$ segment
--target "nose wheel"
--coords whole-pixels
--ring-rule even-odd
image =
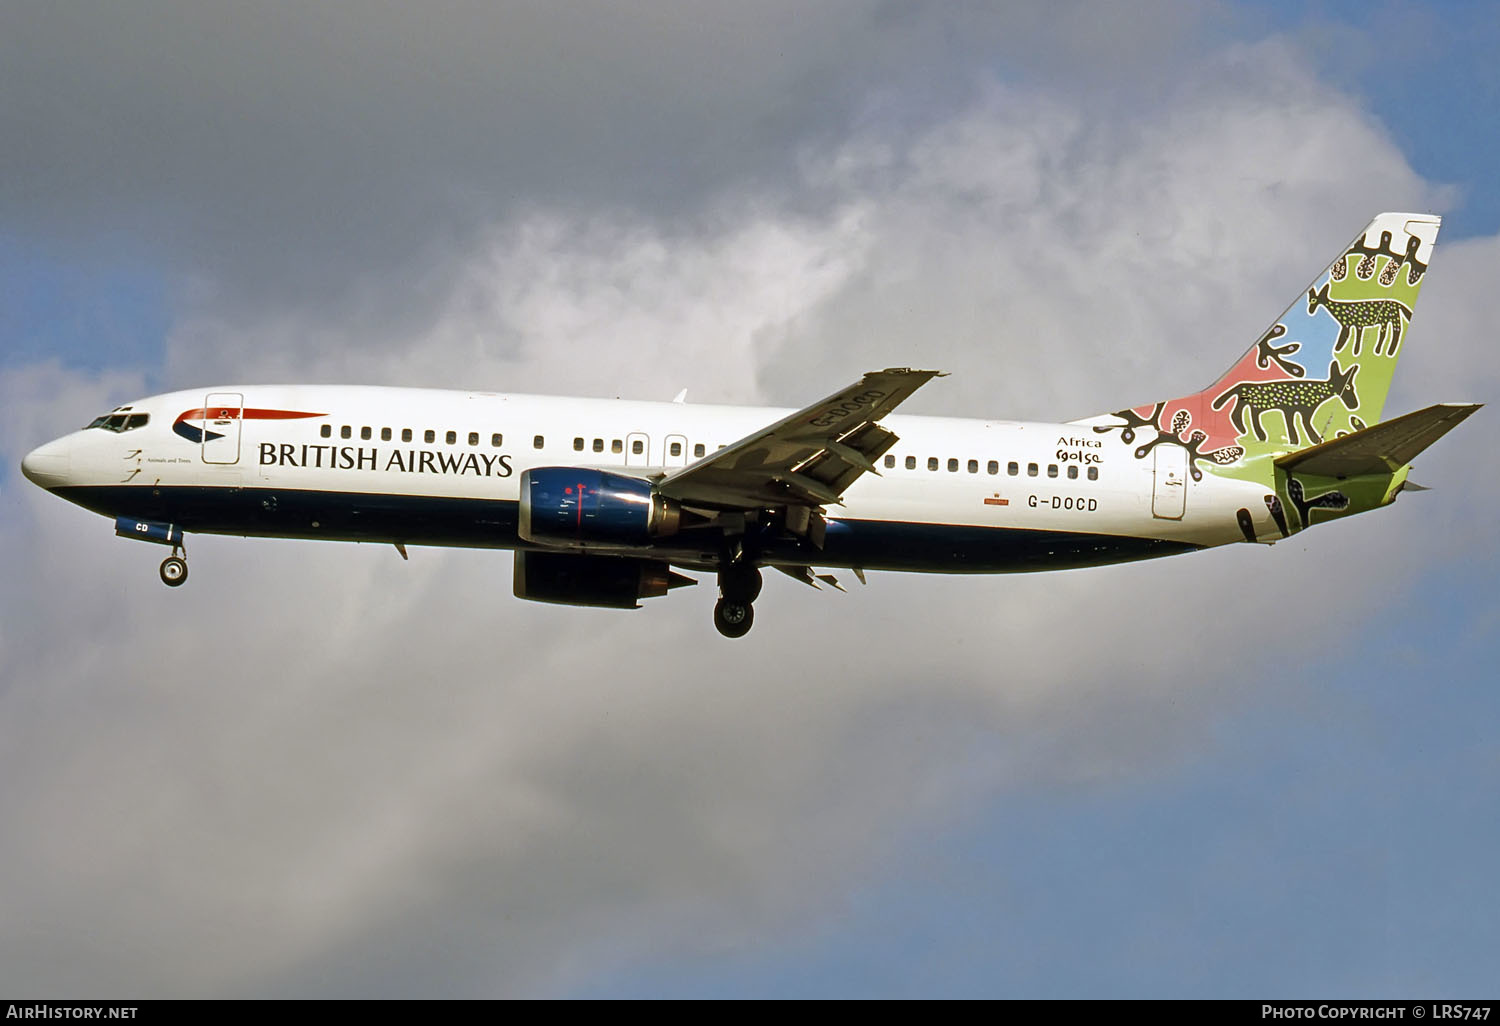
[[[188,579],[188,568],[186,560],[179,550],[174,548],[173,554],[165,559],[160,565],[159,572],[162,582],[169,587],[179,587]]]
[[[714,621],[716,629],[725,637],[738,638],[747,634],[753,625],[753,601],[760,594],[762,583],[760,571],[755,567],[742,564],[732,564],[719,573],[720,598],[714,608]]]

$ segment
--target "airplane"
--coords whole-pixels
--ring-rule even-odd
[[[185,537],[192,533],[384,543],[406,558],[408,545],[514,549],[513,593],[522,599],[570,605],[627,608],[697,581],[678,570],[716,575],[714,624],[728,638],[749,632],[766,567],[812,586],[843,587],[831,570],[947,573],[997,573],[1085,567],[1189,552],[1235,542],[1274,543],[1312,526],[1387,505],[1406,488],[1412,459],[1481,406],[1443,403],[1382,422],[1382,409],[1441,224],[1436,215],[1383,212],[1372,221],[1219,379],[1198,393],[1061,423],[896,415],[895,409],[939,372],[904,368],[878,370],[800,410],[654,402],[364,386],[228,385],[175,392],[130,402],[25,455],[21,470],[35,484],[114,521],[117,535],[172,547],[160,566],[161,581],[176,588],[187,580]]]

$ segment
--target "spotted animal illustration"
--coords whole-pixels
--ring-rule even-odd
[[[1309,289],[1307,299],[1309,316],[1321,306],[1340,324],[1341,329],[1333,352],[1341,352],[1352,336],[1354,356],[1360,355],[1364,330],[1370,327],[1379,327],[1379,334],[1374,352],[1380,355],[1389,335],[1390,341],[1388,355],[1395,356],[1401,339],[1403,317],[1409,323],[1413,310],[1395,299],[1334,301],[1328,297],[1330,285],[1326,283],[1316,291]]]
[[[1340,371],[1336,360],[1329,364],[1329,379],[1318,381],[1292,381],[1246,382],[1231,387],[1213,400],[1212,409],[1222,409],[1232,398],[1236,403],[1231,415],[1231,421],[1242,436],[1246,431],[1246,413],[1257,439],[1263,442],[1269,440],[1260,419],[1264,412],[1275,409],[1283,414],[1290,442],[1295,445],[1301,443],[1295,420],[1300,414],[1307,434],[1314,443],[1323,440],[1312,424],[1314,412],[1326,401],[1337,396],[1350,411],[1357,409],[1360,403],[1353,383],[1359,365],[1352,366],[1346,371]]]

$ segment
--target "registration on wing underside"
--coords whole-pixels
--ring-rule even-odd
[[[816,506],[838,504],[843,493],[862,473],[879,473],[874,464],[898,439],[877,423],[926,382],[939,375],[938,371],[893,368],[865,374],[861,380],[661,480],[659,494],[688,503],[717,508],[743,509],[791,504]]]

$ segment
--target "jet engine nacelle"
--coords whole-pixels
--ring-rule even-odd
[[[654,539],[674,535],[681,525],[681,505],[657,494],[651,482],[596,469],[561,467],[526,469],[520,479],[519,534],[523,540],[537,544],[561,547],[614,546],[647,546]]]
[[[640,599],[664,595],[672,588],[695,583],[692,579],[672,572],[667,562],[560,552],[518,550],[515,555],[514,574],[514,594],[519,598],[548,603],[616,608],[638,608]]]

